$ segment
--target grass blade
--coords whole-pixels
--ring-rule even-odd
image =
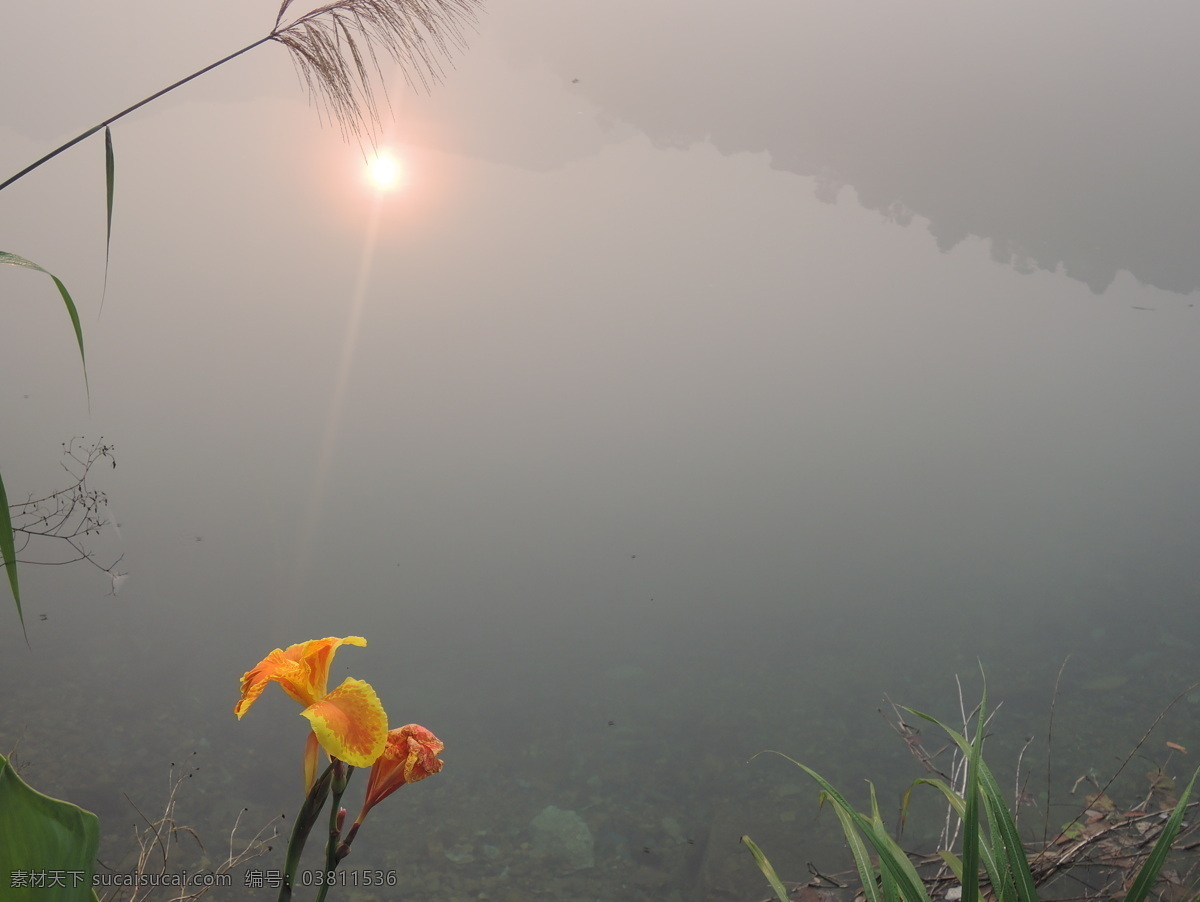
[[[25,639],[28,645],[28,637],[23,618],[23,613],[20,600],[14,537],[8,501],[2,479],[0,479],[0,556],[3,560],[3,565],[7,572],[10,587],[14,600]]]
[[[962,857],[962,902],[979,902],[979,888],[980,819],[979,814],[979,767],[981,760],[981,749],[985,720],[986,689],[980,704],[974,740],[964,753],[968,758],[967,781],[964,794]]]
[[[924,778],[915,781],[913,785],[929,785],[941,791],[960,820],[965,820],[965,803],[962,797],[942,780],[929,778]],[[996,860],[992,847],[987,844],[980,844],[980,854],[985,870],[994,886],[1002,882],[998,876],[1001,872],[1001,866]],[[946,850],[939,853],[947,862],[958,879],[962,881],[963,868],[962,859]]]
[[[870,799],[871,825],[876,840],[881,844],[890,847],[907,862],[907,856],[888,833],[885,826],[880,813],[874,785],[868,781]],[[880,881],[883,897],[886,902],[893,902],[902,898],[898,890],[895,880],[889,871],[880,867]]]
[[[12,253],[0,251],[0,265],[11,265],[29,268],[42,273],[50,277],[56,285],[63,300],[74,329],[80,353],[84,371],[85,386],[88,396],[90,406],[90,389],[88,385],[84,347],[81,324],[76,306],[63,282],[56,276],[37,264],[24,258]]]
[[[111,132],[109,127],[105,125],[105,158],[107,217],[105,266],[103,287],[100,311],[102,312],[107,285],[111,245],[112,223],[114,193],[115,163]]]
[[[996,873],[995,878],[1002,888],[1007,879],[1011,879],[1018,902],[1037,902],[1037,892],[1018,830],[1003,794],[993,774],[984,761],[979,759],[979,780],[992,829],[996,834],[996,843],[1008,860],[1007,873]]]
[[[978,763],[978,780],[994,828],[998,833],[998,842],[1009,861],[1010,874],[1016,889],[1017,899],[1021,902],[1037,902],[1037,893],[1015,822],[1007,807],[1003,794],[990,769],[980,756]],[[970,755],[971,746],[964,736],[932,716],[911,708],[901,708],[938,726],[952,738],[964,755]],[[989,871],[1003,886],[1003,873]]]
[[[872,865],[866,844],[849,814],[834,803],[832,806],[840,821],[858,871],[866,902],[881,902],[875,869]]]
[[[1000,821],[1010,813],[1005,808],[1003,813],[996,811],[989,796],[984,796],[984,807],[989,827],[989,842],[981,845],[981,852],[987,857],[985,865],[991,882],[993,893],[1000,902],[1020,902],[1014,875],[1028,866],[1023,845],[1019,844],[1014,850],[1005,842],[1005,834]]]
[[[786,890],[769,861],[761,850],[748,835],[743,835],[740,840],[747,847],[758,866],[766,877],[776,894],[779,902],[790,902]]]
[[[939,855],[961,883],[963,876],[963,867],[961,859],[951,851],[944,850],[938,853]]]
[[[1181,795],[1166,826],[1126,896],[1125,902],[1143,902],[1158,877],[1173,842],[1180,828],[1189,797],[1200,773],[1198,769]]]
[[[908,902],[930,902],[923,883],[914,866],[900,847],[884,832],[877,833],[872,822],[856,811],[837,789],[814,770],[788,756],[778,752],[772,752],[794,764],[816,781],[830,801],[845,813],[854,825],[874,848],[879,859],[881,871],[886,870],[895,883],[900,896]]]

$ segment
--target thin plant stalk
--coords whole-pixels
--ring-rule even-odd
[[[97,124],[43,156],[0,184],[2,190],[50,160],[104,128],[166,94],[276,37],[276,31],[156,92]]]
[[[1048,844],[1051,795],[1052,788],[1051,783],[1053,755],[1053,727],[1055,710],[1059,693],[1062,676],[1069,659],[1069,653],[1064,659],[1056,677],[1050,708],[1047,730],[1046,781],[1046,794],[1044,808],[1041,840],[1044,846]]]
[[[436,81],[441,75],[433,54],[447,52],[451,45],[461,46],[459,20],[473,20],[473,9],[483,0],[335,0],[308,12],[285,25],[282,19],[294,0],[282,0],[274,29],[267,35],[156,92],[84,131],[0,183],[1,191],[61,153],[154,100],[271,40],[287,47],[311,92],[323,95],[328,109],[342,124],[344,133],[361,133],[368,119],[378,118],[371,85],[372,75],[381,76],[374,45],[379,44],[406,72],[414,66],[421,72],[420,80],[428,86],[425,71]]]
[[[345,817],[345,811],[341,807],[341,799],[354,769],[337,760],[332,783],[332,799],[329,823],[329,831],[325,852],[325,869],[315,902],[324,902],[332,881],[332,877],[342,859],[338,854],[341,836],[341,831]]]
[[[295,883],[295,878],[306,841],[329,794],[336,764],[342,763],[334,760],[325,770],[312,786],[297,817],[288,843],[283,880],[278,897],[278,902],[290,902]]]

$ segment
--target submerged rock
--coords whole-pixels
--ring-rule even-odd
[[[575,811],[563,810],[551,805],[539,813],[530,824],[533,850],[571,870],[580,870],[594,867],[594,841],[588,826]]]

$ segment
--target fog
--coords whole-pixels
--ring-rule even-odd
[[[217,802],[292,812],[304,729],[289,701],[265,698],[240,724],[231,715],[240,676],[272,649],[323,635],[366,635],[371,645],[338,653],[337,671],[371,680],[397,723],[421,721],[446,741],[446,772],[410,792],[448,848],[486,830],[506,857],[545,805],[577,809],[592,792],[598,881],[618,882],[623,842],[688,897],[738,898],[758,898],[759,880],[736,835],[776,836],[774,860],[799,871],[836,833],[804,795],[797,824],[779,822],[775,787],[798,776],[747,758],[773,746],[855,785],[911,766],[874,711],[884,694],[921,706],[953,705],[956,673],[1010,698],[1012,742],[1040,730],[1059,668],[1081,719],[1104,715],[1093,765],[1136,740],[1159,708],[1194,679],[1197,538],[1197,224],[1194,10],[1188,3],[896,4],[870,10],[838,4],[511,3],[490,5],[431,93],[414,92],[392,71],[377,141],[401,162],[403,185],[381,194],[363,179],[364,153],[312,108],[283,48],[269,43],[115,124],[116,205],[106,292],[102,139],[95,136],[2,191],[0,248],[38,262],[71,287],[84,324],[88,390],[63,305],[48,278],[26,270],[1,271],[0,471],[12,502],[61,484],[58,444],[78,434],[114,443],[117,467],[95,474],[115,523],[88,546],[128,579],[113,596],[110,576],[86,564],[20,569],[30,647],[11,608],[4,614],[0,747],[20,746],[40,789],[80,798],[123,825],[123,791],[152,805],[173,756],[206,749],[213,831],[228,829]],[[223,0],[190,7],[121,0],[13,7],[0,34],[0,175],[7,176],[98,120],[268,32],[276,9]],[[726,866],[663,851],[654,825],[664,816],[733,836]],[[89,788],[71,751],[107,736]],[[1083,684],[1112,672],[1130,679],[1117,695],[1088,695]],[[422,868],[468,873],[434,854]],[[614,747],[608,721],[634,730]],[[101,847],[120,857],[117,827]]]

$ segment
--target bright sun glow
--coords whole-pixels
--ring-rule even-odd
[[[392,157],[386,154],[381,154],[368,164],[368,178],[372,185],[381,191],[393,188],[399,184],[401,174],[399,165]]]

